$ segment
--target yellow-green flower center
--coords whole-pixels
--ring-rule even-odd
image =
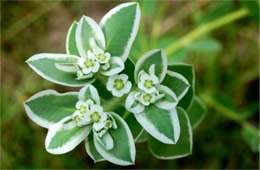
[[[83,121],[82,120],[82,118],[78,116],[77,115],[74,119],[74,121],[79,122]]]
[[[90,117],[95,123],[99,122],[101,118],[101,114],[100,116],[99,112],[95,111],[97,112],[93,112]]]
[[[90,68],[94,66],[94,60],[92,59],[86,59],[86,61],[84,61],[84,65],[86,68]]]
[[[114,85],[113,86],[116,90],[120,90],[124,88],[124,83],[122,79],[115,79],[114,81]]]
[[[107,58],[108,57],[104,54],[99,53],[97,56],[98,60],[102,61],[102,62],[106,60]]]
[[[144,86],[149,89],[153,86],[153,81],[148,79],[147,78],[144,82]]]
[[[146,102],[150,102],[152,98],[152,95],[148,93],[144,95],[143,96],[143,100]]]
[[[86,112],[87,108],[83,105],[81,105],[79,109],[79,111],[82,115],[83,114]]]

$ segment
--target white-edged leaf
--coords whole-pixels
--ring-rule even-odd
[[[45,141],[45,147],[48,152],[54,154],[61,154],[66,153],[72,150],[84,140],[88,135],[91,131],[92,126],[90,125],[81,127],[77,126],[74,127],[69,129],[65,129],[63,126],[63,123],[69,119],[65,118],[59,122],[55,124],[50,127]],[[70,119],[70,115],[68,118]]]
[[[143,105],[135,100],[134,95],[135,92],[130,92],[126,100],[125,104],[125,108],[130,112],[135,114],[143,112],[144,108],[144,105]]]
[[[191,154],[192,152],[193,139],[192,138],[192,128],[187,113],[182,108],[178,107],[177,106],[178,117],[179,115],[180,127],[181,131],[179,139],[177,143],[175,144],[166,144],[162,143],[150,136],[148,139],[149,148],[153,155],[159,159],[162,159],[167,160],[181,158]]]
[[[101,137],[99,137],[97,133],[94,133],[94,137],[96,141],[97,140],[106,150],[110,150],[112,149],[114,145],[114,141],[113,141],[112,137],[109,132],[107,132]]]
[[[98,152],[95,147],[93,137],[93,133],[91,132],[87,137],[85,140],[85,145],[86,151],[88,154],[92,159],[95,163],[98,162],[106,160],[98,153]]]
[[[134,40],[136,36],[139,27],[140,17],[140,11],[139,4],[135,2],[131,2],[127,3],[124,3],[117,6],[111,10],[101,19],[100,24],[99,24],[102,29],[103,30],[106,41],[106,51],[110,53],[111,53],[112,56],[117,56],[121,57],[124,61],[126,60],[128,56]]]
[[[122,59],[118,57],[111,57],[111,59],[109,61],[110,66],[108,70],[100,70],[101,73],[106,76],[110,76],[121,72],[124,68],[124,63]]]
[[[31,57],[26,61],[31,68],[38,74],[45,79],[58,84],[67,86],[78,87],[83,86],[90,83],[94,81],[94,78],[79,80],[76,79],[77,77],[76,73],[66,72],[57,68],[56,64],[73,64],[77,62],[78,58],[76,55],[62,54],[40,53],[42,54],[37,54]]]
[[[108,161],[118,165],[124,166],[133,164],[134,163],[136,151],[133,137],[129,128],[125,121],[118,115],[115,113],[110,112],[112,113],[110,113],[115,120],[117,125],[117,129],[109,129],[109,132],[114,142],[114,147],[110,150],[106,150],[99,142],[95,137],[94,139],[94,143],[97,150],[102,157]]]
[[[147,141],[148,135],[148,134],[143,128],[135,139],[136,144],[137,143],[141,143]]]
[[[199,125],[204,118],[206,114],[207,110],[206,112],[206,108],[205,106],[197,96],[195,96],[192,101],[191,105],[190,106],[187,110],[187,113],[189,117],[193,130],[194,129]]]
[[[159,79],[160,83],[163,80],[166,74],[167,70],[167,58],[165,54],[162,50],[158,49],[154,49],[144,54],[137,62],[135,67],[135,71],[134,73],[135,77],[135,81],[138,82],[138,75],[141,70],[143,70],[147,73],[149,73],[149,70],[150,66],[154,64],[155,66],[155,74]]]
[[[179,102],[178,106],[183,107],[181,108],[187,109],[190,105],[194,96],[195,96],[195,75],[194,70],[192,65],[180,63],[174,63],[176,64],[172,64],[168,65],[168,70],[174,72],[176,72],[180,74],[184,77],[186,78],[190,85],[190,87],[185,95]]]
[[[136,118],[136,119],[143,128],[151,135],[155,138],[163,143],[168,144],[174,144],[178,141],[180,133],[180,128],[179,121],[176,109],[175,108],[171,110],[164,110],[160,109],[153,105],[150,105],[145,107],[145,109],[142,113],[134,114]]]
[[[64,72],[67,72],[76,74],[77,70],[74,64],[67,64],[59,63],[55,63],[55,67],[60,70]]]
[[[102,49],[105,49],[105,44],[106,46],[104,34],[99,26],[92,18],[85,16],[83,16],[80,20],[77,27],[76,32],[76,42],[79,53],[81,57],[87,57],[87,54],[88,50],[91,50],[90,42],[90,38],[94,38],[98,44]]]
[[[30,119],[40,126],[45,127],[43,128],[48,128],[55,123],[59,122],[60,121],[64,118],[73,114],[75,110],[75,105],[78,100],[78,93],[76,92],[59,93],[53,90],[44,90],[32,96],[28,99],[25,101],[24,105],[26,112]]]
[[[185,96],[188,91],[190,87],[190,85],[188,81],[185,77],[180,74],[176,72],[171,71],[167,71],[167,73],[162,83],[164,85],[170,88],[176,95],[179,101]]]
[[[75,20],[70,27],[68,33],[67,32],[66,43],[66,53],[68,54],[77,55],[75,56],[80,56],[80,55],[77,48],[76,41],[76,31],[78,23]]]
[[[96,104],[100,105],[100,99],[99,94],[97,90],[93,85],[89,84],[90,85],[87,85],[84,87],[80,89],[78,98],[80,99],[78,100],[87,101],[89,99],[93,100],[95,103]]]
[[[164,96],[159,100],[155,102],[155,104],[158,108],[168,110],[174,109],[177,105],[178,104],[178,100],[175,94],[171,89],[166,86],[162,85],[156,85],[156,89],[158,90],[160,94],[164,94]]]

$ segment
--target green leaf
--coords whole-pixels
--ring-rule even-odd
[[[259,148],[260,138],[259,129],[254,131],[253,129],[246,128],[244,127],[241,132],[242,136],[245,141],[249,146],[251,150],[255,153],[260,152],[260,146]]]
[[[186,46],[187,49],[191,51],[202,52],[215,52],[220,50],[221,48],[221,43],[216,40],[212,38],[208,37],[203,39],[197,40]]]
[[[200,123],[204,118],[206,114],[206,109],[204,105],[201,101],[196,95],[193,99],[193,100],[190,106],[187,110],[187,113],[188,115],[193,129],[195,129]]]
[[[76,21],[74,22],[73,23],[69,29],[66,40],[66,50],[67,54],[71,54],[73,55],[80,56],[80,55],[77,48],[76,41],[76,29],[78,24]]]
[[[91,125],[80,127],[76,126],[72,128],[68,129],[66,129],[63,127],[63,123],[68,120],[71,119],[70,116],[55,124],[50,127],[45,141],[45,147],[48,152],[54,154],[61,154],[66,153],[72,150],[80,143],[86,138],[91,131],[92,126]]]
[[[255,0],[250,0],[250,1],[248,0],[244,0],[246,1],[241,1],[243,6],[248,9],[251,16],[255,21],[259,23],[260,19],[259,21],[259,9],[260,11],[259,7],[260,7],[259,1]]]
[[[134,74],[135,65],[131,58],[128,58],[125,63],[125,69],[121,72],[128,75],[128,80],[133,84],[135,83],[134,76],[133,72]]]
[[[143,128],[141,131],[135,139],[136,144],[137,143],[141,143],[147,141],[149,135]]]
[[[105,132],[107,133],[103,134],[103,136],[99,137],[97,133],[94,133],[94,138],[96,138],[96,139],[105,149],[106,150],[110,150],[114,147],[114,143],[112,137],[109,132]]]
[[[164,143],[169,144],[173,144],[177,142],[179,137],[180,131],[180,127],[177,113],[175,108],[171,110],[164,110],[160,109],[153,105],[150,105],[145,107],[145,109],[142,113],[134,114],[136,118],[136,119],[143,128],[151,135],[158,140]]]
[[[104,33],[106,41],[106,47],[105,51],[109,52],[112,56],[116,56],[121,57],[124,62],[127,58],[129,54],[132,45],[137,33],[139,27],[140,17],[140,13],[139,4],[135,2],[131,2],[129,3],[124,3],[120,5],[119,5],[111,10],[102,18],[100,22],[100,26],[102,29]]]
[[[162,50],[156,49],[155,49],[146,53],[137,61],[134,74],[135,76],[135,81],[137,82],[139,72],[142,70],[143,70],[147,73],[149,73],[149,69],[154,63],[155,67],[155,74],[159,79],[160,83],[163,80],[166,74],[167,68],[167,58],[165,54]]]
[[[188,90],[186,94],[179,102],[178,106],[183,107],[181,108],[187,109],[190,105],[195,94],[195,74],[192,65],[184,64],[178,63],[180,64],[175,63],[177,64],[172,64],[168,65],[168,70],[174,72],[176,72],[180,74],[187,79],[187,80],[191,86]]]
[[[75,72],[66,72],[61,70],[57,65],[62,64],[73,64],[77,62],[78,58],[77,56],[66,54],[60,54],[40,53],[42,54],[37,54],[31,57],[26,61],[31,68],[38,74],[45,79],[52,82],[66,86],[70,86],[75,87],[83,86],[90,83],[94,81],[94,78],[79,80],[76,79],[77,77]]]
[[[162,143],[150,136],[148,139],[149,148],[151,152],[152,152],[154,156],[160,159],[170,160],[171,159],[175,159],[187,156],[187,155],[191,154],[193,141],[192,140],[192,128],[187,114],[182,108],[178,107],[177,106],[177,110],[179,118],[180,124],[180,128],[181,130],[179,139],[177,143],[175,144],[166,144]]]
[[[101,73],[106,76],[112,76],[112,75],[120,73],[124,68],[124,63],[122,59],[118,57],[111,57],[111,59],[109,61],[110,66],[108,70],[101,70]]]
[[[115,120],[117,125],[117,129],[109,129],[108,133],[109,132],[114,142],[114,147],[110,150],[106,150],[99,141],[95,138],[94,139],[94,144],[97,150],[102,157],[111,162],[115,164],[124,166],[133,164],[134,163],[136,150],[135,149],[134,140],[130,130],[128,126],[124,120],[119,116],[115,113],[109,113],[112,115]]]
[[[135,140],[136,140],[138,136],[141,132],[143,128],[142,127],[137,121],[133,113],[129,113],[127,117],[125,118],[123,117],[128,125]]]
[[[159,108],[163,109],[168,110],[174,109],[178,103],[178,101],[177,97],[173,91],[169,88],[167,86],[161,85],[156,85],[156,88],[160,94],[164,94],[164,96],[154,104]]]
[[[178,99],[179,100],[180,100],[185,96],[189,89],[190,85],[188,81],[185,77],[178,73],[177,72],[167,71],[167,73],[162,83],[164,85],[170,88],[176,95]]]
[[[90,38],[94,38],[99,46],[103,49],[105,49],[105,44],[106,46],[104,34],[99,26],[92,18],[85,16],[83,16],[80,20],[77,27],[76,32],[76,41],[77,47],[81,57],[87,57],[87,52],[92,49],[90,45]]]
[[[46,90],[38,93],[32,96],[26,101],[25,100],[24,106],[27,114],[31,119],[33,121],[37,124],[43,127],[48,128],[53,124],[58,122],[64,118],[73,114],[75,110],[75,106],[77,101],[78,101],[78,93],[76,92],[70,92],[61,94],[53,90]]]
[[[86,86],[80,89],[78,98],[80,99],[78,100],[87,101],[89,99],[93,100],[95,103],[96,104],[100,105],[100,99],[99,94],[96,88],[92,85],[86,85]]]
[[[98,162],[106,160],[98,153],[98,152],[95,147],[93,137],[93,133],[91,132],[85,140],[85,145],[86,151],[88,154],[92,159],[95,163]]]

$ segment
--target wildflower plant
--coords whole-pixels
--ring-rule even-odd
[[[38,93],[29,98],[24,104],[27,115],[38,125],[48,129],[45,145],[47,152],[54,154],[63,154],[68,152],[84,141],[87,154],[96,162],[105,160],[118,165],[129,165],[134,164],[136,152],[135,143],[147,141],[151,152],[159,159],[173,159],[183,157],[192,153],[192,131],[200,122],[205,111],[203,105],[195,94],[195,78],[192,66],[185,64],[168,64],[167,57],[161,49],[155,49],[144,54],[135,64],[129,57],[129,53],[138,30],[140,19],[139,3],[124,3],[114,8],[105,15],[98,25],[91,17],[83,16],[79,21],[72,24],[67,34],[65,54],[52,54],[48,53],[36,54],[27,60],[28,65],[38,74],[49,81],[62,85],[74,87],[80,87],[79,92],[59,93],[53,90],[46,90]]]

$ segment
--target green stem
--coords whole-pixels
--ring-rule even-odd
[[[245,120],[241,118],[238,114],[223,105],[217,101],[208,93],[202,93],[200,96],[203,101],[209,106],[213,108],[220,113],[225,116],[234,121],[238,123],[244,128],[248,130],[254,134],[257,134],[258,132],[258,130],[253,126]]]
[[[166,48],[165,49],[165,53],[168,55],[170,55],[177,51],[179,49],[189,44],[194,41],[194,40],[207,33],[216,29],[229,23],[239,19],[248,15],[249,13],[247,9],[245,8],[243,8],[236,11],[226,15],[220,18],[205,24],[192,31],[177,41],[176,43],[172,44]]]

